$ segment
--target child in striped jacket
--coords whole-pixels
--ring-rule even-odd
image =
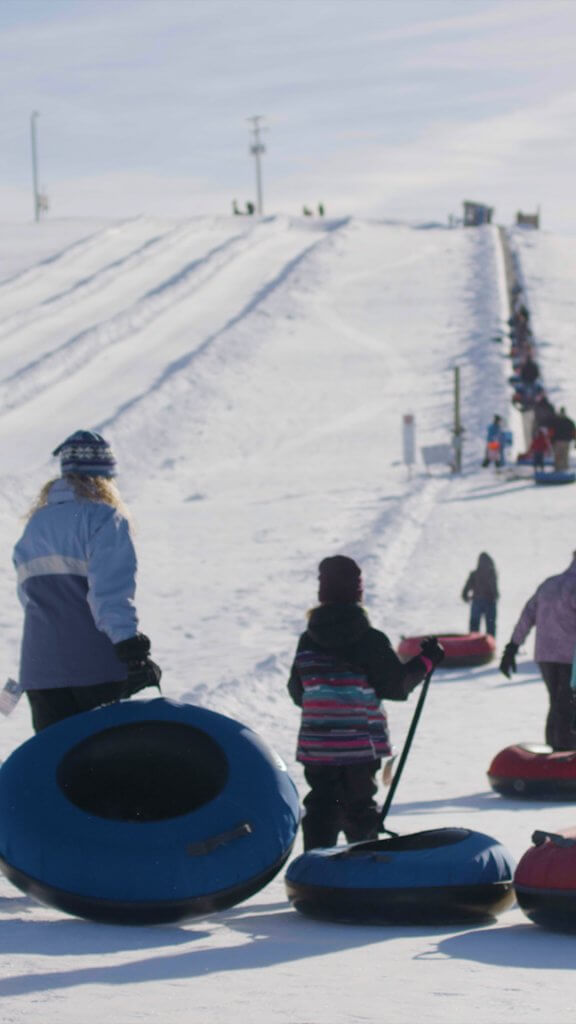
[[[378,808],[374,799],[377,790],[376,777],[382,758],[391,752],[386,715],[381,705],[381,699],[406,700],[409,694],[442,659],[445,653],[434,637],[422,643],[422,652],[405,664],[400,661],[385,634],[372,627],[362,604],[362,579],[360,567],[350,558],[338,555],[323,559],[319,567],[319,605],[309,613],[307,630],[300,637],[288,684],[291,698],[302,710],[296,758],[304,765],[305,778],[311,790],[304,799],[303,837],[305,849],[335,846],[341,830],[349,843],[378,837]]]

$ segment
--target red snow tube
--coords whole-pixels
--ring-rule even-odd
[[[519,863],[514,878],[514,884],[519,905],[523,911],[534,923],[557,930],[576,931],[576,827],[556,833],[537,831],[532,834],[533,847],[524,854]]]
[[[434,634],[445,649],[445,657],[441,667],[452,667],[480,665],[492,660],[496,651],[496,643],[493,637],[487,634],[477,632],[468,634],[448,633]],[[413,637],[402,637],[397,650],[399,657],[406,662],[421,652],[421,643],[425,639],[425,635]]]
[[[554,751],[551,747],[541,744],[520,743],[506,748],[496,755],[488,769],[488,778],[491,786],[496,792],[507,796],[564,800],[574,800],[576,796],[576,751]]]

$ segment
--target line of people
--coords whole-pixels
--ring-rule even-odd
[[[535,426],[531,442],[526,452],[521,456],[519,460],[532,462],[535,468],[543,470],[546,464],[551,462],[555,471],[564,472],[570,469],[570,447],[576,440],[576,423],[568,416],[563,406],[557,412],[549,402],[549,408],[546,415],[545,423]]]
[[[540,368],[534,356],[535,343],[528,309],[519,297],[521,293],[518,288],[515,296],[512,314],[508,322],[510,329],[511,343],[510,356],[515,370],[510,382],[514,389],[511,403],[522,413],[525,438],[529,443],[525,452],[519,456],[519,462],[531,462],[536,469],[543,470],[547,464],[552,464],[555,472],[568,471],[570,447],[576,440],[576,425],[563,406],[556,410],[546,393],[541,376]]]

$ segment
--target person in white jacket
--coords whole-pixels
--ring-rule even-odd
[[[126,511],[112,477],[116,476],[116,461],[109,445],[100,435],[90,431],[76,431],[52,453],[60,458],[61,476],[45,484],[30,513],[23,535],[14,548],[13,559],[18,581],[18,593],[24,609],[24,624],[21,649],[20,682],[30,702],[33,725],[36,731],[73,714],[116,701],[149,686],[159,686],[161,671],[150,658],[150,640],[139,631],[135,602],[137,561]]]
[[[571,728],[574,715],[573,697],[570,681],[576,642],[576,552],[574,552],[570,566],[562,573],[548,578],[540,585],[524,607],[501,658],[500,669],[509,679],[512,672],[516,671],[516,653],[534,626],[535,628],[535,659],[538,664],[549,695],[549,708],[545,729],[546,742],[555,750],[576,750],[576,734]]]

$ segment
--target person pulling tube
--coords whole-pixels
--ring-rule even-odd
[[[381,766],[381,759],[391,753],[386,713],[381,706],[381,699],[404,701],[444,657],[444,649],[435,637],[426,638],[421,645],[421,652],[406,663],[400,661],[386,635],[373,627],[362,604],[363,587],[360,567],[348,556],[337,555],[321,560],[319,567],[318,606],[308,613],[307,627],[299,640],[288,683],[288,693],[302,712],[295,759],[303,764],[305,777],[310,789],[303,802],[305,810],[302,824],[304,849],[334,846],[341,830],[349,843],[378,837],[379,811],[374,798],[377,791],[376,775]]]
[[[140,631],[135,604],[137,562],[128,515],[113,478],[116,474],[116,461],[108,442],[96,432],[80,430],[69,436],[52,454],[59,457],[61,476],[45,483],[29,514],[24,532],[14,548],[13,559],[24,616],[20,664],[20,685],[27,694],[36,733],[66,717],[126,698],[150,686],[160,689],[161,669],[150,657],[151,645],[147,636]]]

